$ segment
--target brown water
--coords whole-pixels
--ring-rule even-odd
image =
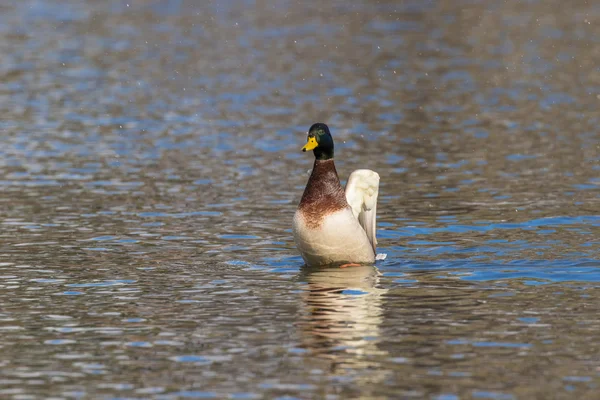
[[[355,1],[351,2],[233,1],[28,1],[0,3],[0,397],[10,399],[55,398],[164,399],[187,398],[307,398],[544,399],[597,399],[600,395],[600,133],[600,3],[589,1]],[[317,121],[329,123],[336,142],[336,162],[343,179],[355,168],[372,168],[380,174],[379,252],[388,254],[385,261],[361,268],[306,270],[291,239],[291,219],[312,165],[312,156],[300,152],[308,126]]]

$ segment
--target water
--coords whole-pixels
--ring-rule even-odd
[[[527,1],[302,2],[118,2],[30,0],[0,4],[0,332],[0,397],[10,399],[51,398],[234,398],[417,398],[436,399],[597,398],[600,381],[600,262],[600,155],[598,125],[600,118],[600,7],[594,2]],[[381,176],[379,210],[379,251],[388,254],[387,260],[356,269],[305,269],[291,239],[291,220],[312,166],[312,156],[300,152],[307,128],[317,120],[329,123],[336,143],[336,163],[343,180],[356,168],[374,168]]]

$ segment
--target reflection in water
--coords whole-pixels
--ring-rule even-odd
[[[388,290],[377,287],[381,273],[373,266],[359,266],[361,267],[304,269],[301,274],[301,279],[307,282],[308,288],[303,294],[303,304],[306,308],[304,317],[298,322],[304,346],[320,356],[335,358],[340,351],[355,355],[354,362],[359,363],[366,356],[384,353],[377,348],[380,326],[383,320],[382,297]]]

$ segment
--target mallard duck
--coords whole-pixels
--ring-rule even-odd
[[[376,256],[376,214],[379,180],[379,175],[372,170],[360,169],[353,172],[348,179],[345,191],[342,187],[334,163],[334,145],[332,136],[327,125],[323,123],[316,123],[311,126],[308,133],[307,142],[302,149],[303,152],[313,150],[315,158],[314,166],[293,220],[293,233],[295,242],[307,266],[317,266],[333,264],[341,264],[345,266],[356,264],[374,263]]]

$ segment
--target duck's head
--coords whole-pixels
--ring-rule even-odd
[[[309,150],[313,150],[316,160],[325,160],[332,159],[334,155],[334,145],[332,136],[327,125],[323,123],[315,123],[310,128],[308,132],[307,143],[302,149],[303,153]]]

